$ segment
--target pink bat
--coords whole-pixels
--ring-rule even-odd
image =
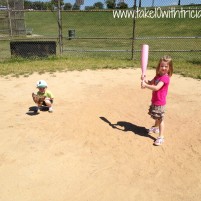
[[[149,45],[145,44],[142,45],[141,54],[141,62],[142,76],[143,80],[144,79],[146,75],[147,66],[148,62],[149,47]]]

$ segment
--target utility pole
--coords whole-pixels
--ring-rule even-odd
[[[141,0],[139,0],[139,7],[141,7]]]

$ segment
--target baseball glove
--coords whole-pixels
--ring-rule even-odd
[[[34,102],[37,104],[39,105],[37,106],[42,106],[42,104],[45,99],[45,97],[41,97],[37,95],[34,93],[32,93],[32,97]]]

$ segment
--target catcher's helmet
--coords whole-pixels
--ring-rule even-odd
[[[36,88],[43,88],[47,87],[47,85],[46,81],[42,80],[40,80],[38,81],[36,86],[38,87]]]

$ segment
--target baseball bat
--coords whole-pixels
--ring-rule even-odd
[[[149,45],[145,44],[143,44],[141,50],[141,63],[142,77],[144,79],[146,75],[146,73],[148,62],[149,47]]]

